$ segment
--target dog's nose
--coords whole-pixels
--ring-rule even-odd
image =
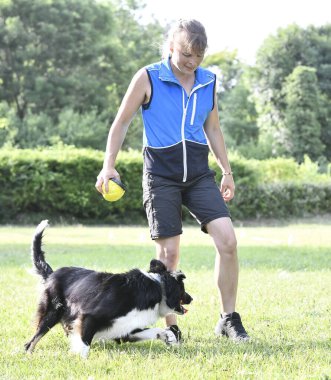
[[[186,304],[190,304],[193,300],[193,298],[187,293],[185,293],[184,302]]]

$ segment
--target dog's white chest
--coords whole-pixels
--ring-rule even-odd
[[[142,329],[156,322],[159,316],[159,303],[153,309],[143,310],[139,310],[135,309],[130,312],[126,315],[115,320],[112,326],[104,330],[97,332],[94,337],[94,340],[107,340],[119,338],[125,336],[134,330],[140,328]]]

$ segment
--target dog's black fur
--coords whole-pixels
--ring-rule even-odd
[[[177,341],[173,329],[145,328],[156,321],[159,317],[163,317],[169,313],[184,314],[185,310],[182,305],[189,304],[192,300],[191,296],[185,292],[183,280],[185,276],[181,271],[169,272],[161,261],[151,260],[149,273],[136,269],[123,273],[116,274],[98,272],[87,269],[75,267],[64,267],[53,272],[52,268],[46,263],[44,253],[41,248],[44,229],[48,226],[48,221],[43,221],[38,226],[34,235],[32,245],[32,259],[37,274],[41,276],[44,282],[44,287],[37,312],[37,332],[25,346],[26,351],[31,353],[38,342],[53,326],[60,322],[66,332],[72,339],[72,351],[86,358],[93,339],[110,339],[128,341],[135,341],[149,339],[160,339],[168,343],[173,343]]]

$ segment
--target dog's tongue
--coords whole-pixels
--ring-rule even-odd
[[[184,314],[188,312],[188,311],[183,305],[182,300],[180,303],[180,306]]]

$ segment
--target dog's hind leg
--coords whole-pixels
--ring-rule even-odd
[[[36,333],[33,337],[29,342],[25,344],[25,348],[26,352],[31,353],[32,353],[36,345],[43,336],[53,327],[59,322],[61,317],[61,312],[60,314],[58,310],[51,309],[53,310],[48,311],[46,315],[42,317],[42,318],[39,323]]]

